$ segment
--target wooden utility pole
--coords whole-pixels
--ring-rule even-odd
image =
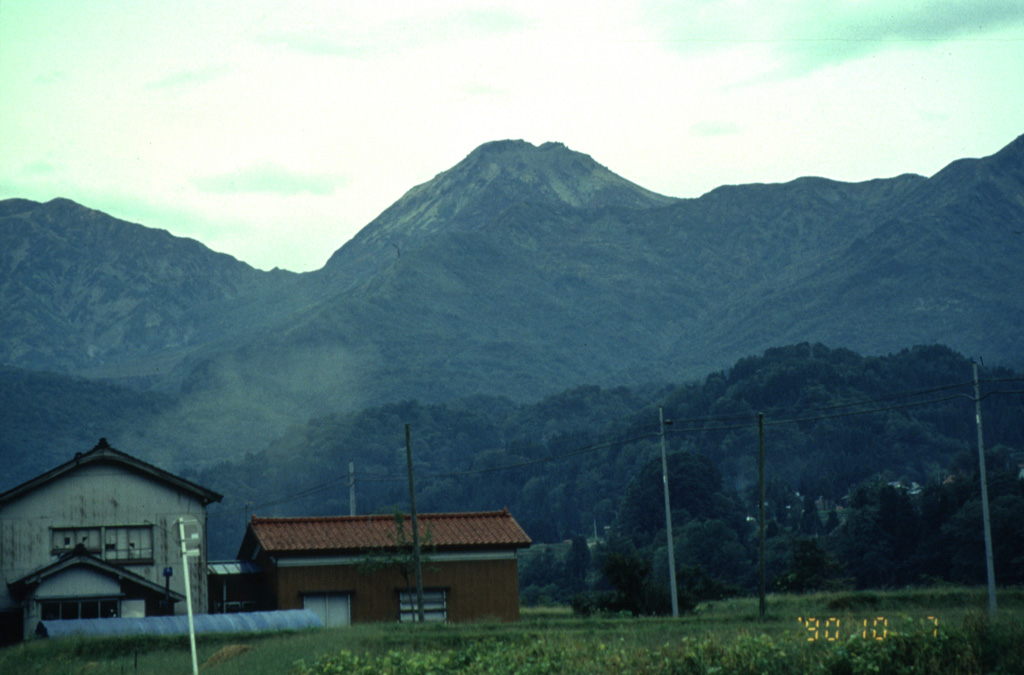
[[[414,484],[411,444],[411,435],[410,424],[406,423],[405,428],[408,471],[413,541],[413,554],[416,589],[416,601],[417,621],[421,623],[425,621],[423,597],[423,587],[419,537]]]

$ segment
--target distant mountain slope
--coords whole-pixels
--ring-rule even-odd
[[[748,325],[756,324],[778,341],[809,338],[845,345],[869,353],[884,353],[905,345],[943,342],[964,353],[1013,364],[1024,363],[1024,292],[1024,230],[1024,135],[990,158],[956,161],[928,180],[909,181],[909,189],[871,210],[864,229],[851,234],[851,239],[786,284],[770,287],[758,303],[721,328],[731,335],[744,334]],[[733,348],[742,348],[751,342],[731,341]]]
[[[698,376],[734,359],[787,341],[820,340],[872,353],[892,352],[913,344],[939,341],[1007,364],[1024,362],[1024,348],[1018,338],[1024,321],[1024,252],[1024,220],[1021,140],[991,158],[958,162],[931,178],[910,175],[851,184],[810,177],[784,184],[722,187],[694,201],[663,198],[608,175],[599,164],[562,146],[501,143],[484,145],[456,167],[411,191],[342,249],[319,271],[342,290],[244,350],[245,358],[231,357],[232,366],[248,360],[276,362],[302,348],[334,346],[345,355],[334,372],[338,388],[372,403],[409,397],[438,401],[472,392],[506,395],[522,400],[581,382],[615,385]],[[201,378],[198,387],[218,386]],[[353,268],[362,274],[342,279]]]
[[[334,279],[363,280],[404,251],[415,249],[438,235],[492,228],[502,213],[523,204],[554,210],[577,209],[592,210],[605,207],[647,208],[671,203],[677,200],[654,193],[624,179],[584,154],[570,150],[560,143],[546,143],[538,147],[523,141],[506,140],[487,143],[477,148],[455,167],[439,174],[430,181],[412,188],[331,257],[322,272]]]
[[[289,273],[263,273],[225,254],[215,253],[196,241],[123,221],[61,198],[42,204],[26,200],[0,201],[0,303],[4,318],[3,338],[0,342],[0,362],[36,369],[155,379],[167,374],[185,354],[232,331],[224,316],[233,306],[285,281]]]

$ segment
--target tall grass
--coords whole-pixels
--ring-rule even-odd
[[[1003,589],[999,593],[1000,612],[994,620],[987,618],[985,589],[942,588],[917,590],[769,596],[767,620],[759,621],[757,598],[737,598],[703,605],[681,619],[602,616],[577,619],[564,609],[523,610],[523,619],[517,624],[486,623],[439,625],[368,624],[295,633],[197,636],[199,659],[204,673],[229,675],[294,674],[459,672],[466,673],[806,673],[1024,673],[1024,589]],[[129,637],[122,638],[41,640],[0,650],[0,673],[90,674],[189,673],[191,664],[187,637]],[[830,641],[820,629],[815,641],[806,624],[811,617],[823,627],[829,618],[835,619]],[[881,616],[888,622],[883,640],[869,631]]]

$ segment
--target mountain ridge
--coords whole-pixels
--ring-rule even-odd
[[[551,142],[536,146],[520,139],[485,142],[455,166],[412,188],[332,255],[320,272],[332,276],[363,276],[381,268],[369,261],[372,256],[386,260],[420,244],[424,238],[436,233],[493,226],[495,214],[524,202],[555,208],[596,208],[607,206],[646,208],[674,203],[676,199],[654,193],[615,174],[589,156],[569,149],[564,144]]]
[[[322,270],[303,274],[263,273],[174,239],[148,244],[150,256],[133,254],[132,247],[151,236],[107,240],[110,250],[50,246],[45,226],[29,238],[23,218],[11,216],[30,201],[0,202],[0,237],[22,236],[42,262],[24,267],[12,259],[21,244],[3,247],[0,308],[8,316],[0,360],[13,366],[135,382],[135,386],[181,392],[186,400],[159,424],[167,441],[190,433],[198,446],[228,453],[272,437],[297,419],[397,400],[443,401],[475,394],[498,395],[525,402],[580,383],[611,387],[695,378],[778,344],[818,342],[881,355],[919,344],[938,343],[1006,365],[1024,364],[1018,329],[1024,324],[1024,299],[1012,289],[1024,287],[1024,216],[1024,143],[1020,138],[989,158],[955,161],[930,178],[910,174],[849,184],[811,176],[786,183],[720,187],[696,199],[664,198],[615,175],[589,157],[559,145],[504,141],[481,146],[459,164],[411,190],[336,252]],[[42,224],[109,219],[69,202],[37,207]],[[99,329],[107,330],[109,360],[99,368],[86,354],[90,339]],[[218,425],[225,429],[215,444],[202,436]],[[190,331],[187,342],[167,327]]]
[[[0,342],[0,361],[23,367],[83,374],[112,363],[126,363],[167,350],[188,350],[224,331],[217,316],[227,308],[283,281],[290,273],[264,273],[226,254],[213,251],[200,242],[118,219],[60,197],[45,203],[24,200],[0,201],[0,304],[5,310],[5,339]]]

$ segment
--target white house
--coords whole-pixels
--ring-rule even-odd
[[[205,612],[208,605],[206,583],[206,506],[223,496],[110,447],[104,438],[94,448],[53,469],[0,494],[0,643],[5,645],[31,635],[40,620],[115,617],[137,617],[186,612],[184,578],[177,522],[180,516],[194,517],[201,526],[200,558],[189,558],[193,612]]]

